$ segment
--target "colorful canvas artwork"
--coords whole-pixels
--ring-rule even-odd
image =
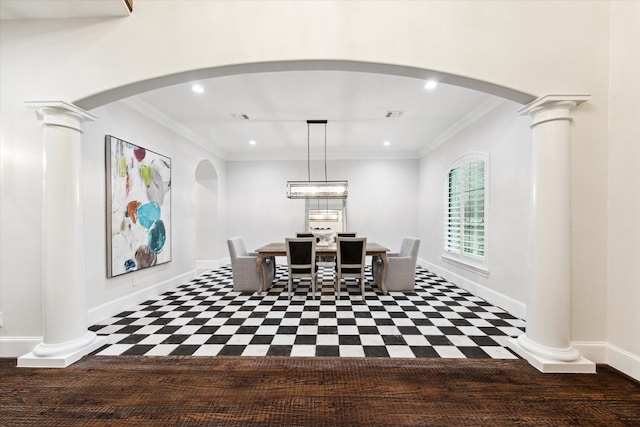
[[[167,157],[107,134],[106,138],[107,188],[107,276],[112,277],[171,261],[171,159]]]

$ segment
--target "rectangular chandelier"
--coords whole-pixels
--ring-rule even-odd
[[[339,211],[335,210],[309,210],[309,221],[330,222],[337,222],[339,219]]]
[[[347,197],[348,193],[348,181],[287,181],[287,197],[291,199],[329,199],[333,198],[338,199],[343,199]]]

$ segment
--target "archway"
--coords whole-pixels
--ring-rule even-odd
[[[570,242],[566,224],[570,217],[566,201],[570,199],[568,174],[564,173],[551,174],[546,167],[545,176],[559,177],[555,180],[542,181],[538,192],[546,197],[534,214],[540,218],[560,218],[552,223],[539,222],[536,235],[548,234],[561,235],[554,240],[550,239],[534,242],[536,252],[546,261],[554,247],[560,247],[561,257],[548,269],[543,261],[533,267],[534,284],[531,292],[553,296],[560,293],[557,319],[547,321],[538,316],[528,316],[527,321],[534,319],[540,326],[531,340],[520,342],[519,349],[542,361],[536,366],[544,370],[548,359],[552,360],[552,369],[565,369],[567,363],[572,363],[580,355],[569,346],[568,316],[570,299],[568,293],[570,282],[568,275],[570,251],[566,243]],[[421,79],[435,78],[444,83],[466,87],[523,103],[531,101],[534,96],[490,83],[450,74],[401,66],[352,61],[283,61],[211,68],[157,77],[108,90],[76,101],[77,106],[90,109],[145,91],[176,83],[233,74],[304,69],[329,70],[346,70],[399,75]],[[522,112],[533,116],[537,131],[534,135],[534,145],[541,147],[539,156],[534,158],[534,174],[541,177],[544,166],[550,165],[554,173],[568,170],[569,160],[567,156],[555,156],[558,150],[564,150],[569,144],[570,110],[580,103],[586,101],[585,97],[572,95],[542,98],[526,107]],[[209,191],[217,187],[208,181],[217,181],[215,169],[202,172],[203,187]],[[559,284],[548,291],[549,286],[544,286],[544,278],[550,275],[559,278]],[[205,229],[198,225],[208,221],[204,214],[197,224],[198,235]],[[198,257],[209,257],[203,244],[198,250]],[[538,300],[535,315],[539,314],[541,305]],[[546,162],[555,158],[560,158],[560,162]],[[560,228],[563,233],[551,233]],[[560,333],[554,334],[552,329],[558,329]],[[554,244],[556,240],[561,240],[561,245]],[[209,206],[203,206],[204,212]],[[555,185],[559,182],[566,185]],[[559,211],[561,215],[553,215]]]
[[[535,99],[534,95],[492,83],[454,74],[400,65],[376,63],[359,61],[331,60],[306,60],[302,61],[289,61],[263,62],[232,65],[194,70],[156,77],[103,91],[74,101],[74,104],[86,110],[90,110],[106,104],[144,92],[176,84],[192,81],[232,75],[267,72],[311,70],[322,71],[350,71],[401,76],[426,80],[432,79],[443,83],[467,88],[487,93],[523,104],[527,104]]]
[[[537,236],[552,235],[553,239],[538,239],[530,243],[530,253],[537,253],[530,272],[533,284],[528,291],[527,316],[528,328],[532,333],[513,343],[513,349],[529,360],[535,366],[544,371],[585,372],[593,370],[593,364],[582,359],[577,351],[572,348],[569,341],[569,322],[570,306],[569,289],[570,251],[568,247],[570,240],[567,223],[570,219],[567,201],[570,197],[569,180],[566,172],[569,168],[569,159],[565,154],[570,141],[569,124],[571,120],[570,111],[579,104],[587,100],[589,96],[579,95],[548,96],[535,100],[535,96],[493,83],[454,74],[400,65],[358,61],[310,60],[306,61],[281,61],[248,63],[198,69],[157,77],[115,88],[78,100],[76,104],[84,108],[92,108],[146,91],[184,82],[241,74],[281,71],[314,70],[349,71],[402,76],[421,80],[434,79],[442,83],[476,90],[527,105],[519,112],[533,116],[534,155],[532,161],[534,180],[533,222],[532,233]],[[543,318],[547,300],[556,301],[555,317],[551,320]],[[553,249],[560,247],[559,253],[550,260]],[[553,221],[537,221],[541,218],[553,218]],[[198,257],[204,256],[199,249],[203,247],[199,242]],[[557,177],[551,180],[537,178],[551,176]],[[549,276],[557,278],[549,281]],[[543,298],[535,298],[542,293]],[[198,233],[205,228],[199,227]]]
[[[198,165],[195,172],[195,182],[196,186],[195,197],[195,234],[196,256],[196,269],[199,271],[205,269],[214,268],[218,266],[218,262],[216,261],[219,257],[217,248],[218,232],[218,177],[215,169],[212,163],[208,160],[202,160]]]

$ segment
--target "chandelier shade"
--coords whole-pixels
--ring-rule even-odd
[[[308,217],[309,221],[330,222],[338,222],[340,215],[341,211],[333,209],[331,210],[309,210],[309,214]]]
[[[345,199],[348,194],[348,181],[287,181],[287,197],[291,199]]]

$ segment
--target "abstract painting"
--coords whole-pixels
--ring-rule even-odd
[[[171,261],[171,159],[167,157],[110,135],[106,135],[107,205],[107,277],[113,277]]]

